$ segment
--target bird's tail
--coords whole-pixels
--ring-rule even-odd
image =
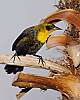
[[[7,65],[9,64],[5,65],[5,67],[4,68],[7,73],[8,74],[12,74],[10,73],[17,74],[15,73],[19,72],[23,71],[24,66],[11,65]]]

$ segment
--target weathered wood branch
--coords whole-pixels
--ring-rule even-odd
[[[46,89],[47,91],[48,87],[37,83],[38,84],[34,83],[24,82],[16,82],[18,81],[12,83],[13,86],[16,86],[20,88],[25,88],[23,89],[28,88],[39,88],[45,91]],[[28,90],[27,92],[20,90],[22,91],[19,91],[16,95],[16,97],[18,100],[23,96],[29,92]]]
[[[71,73],[71,72],[67,67],[61,66],[57,64],[52,61],[49,60],[46,60],[44,58],[45,63],[43,67],[42,63],[39,63],[39,59],[37,59],[36,57],[28,55],[27,56],[19,56],[19,57],[21,60],[20,60],[16,57],[15,62],[13,63],[13,59],[10,58],[13,56],[10,54],[8,55],[8,54],[2,54],[0,55],[0,64],[19,65],[19,66],[32,67],[32,68],[42,68],[42,69],[47,69],[47,70],[57,71],[58,73]],[[11,59],[11,60],[10,59]]]
[[[37,84],[39,84],[39,87],[41,85],[42,86],[46,86],[47,88],[54,89],[54,88],[59,91],[63,94],[66,95],[69,100],[80,100],[80,81],[77,76],[71,75],[73,74],[63,75],[56,75],[52,77],[45,77],[32,75],[21,73],[20,72],[16,79],[13,83],[13,86],[26,87],[28,86],[29,88],[29,86],[38,87],[37,85],[34,85],[34,83]],[[31,84],[28,84],[29,83]]]

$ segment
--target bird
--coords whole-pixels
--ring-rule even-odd
[[[39,58],[39,62],[41,61],[43,65],[44,63],[42,56],[36,54],[37,52],[43,45],[46,41],[50,33],[55,31],[56,30],[60,30],[62,29],[54,25],[54,23],[41,23],[36,25],[26,28],[28,29],[23,30],[23,31],[17,38],[14,42],[12,46],[12,51],[15,51],[15,53],[11,59],[14,57],[13,63],[15,60],[16,55],[19,59],[21,59],[17,56],[26,56],[26,54],[37,56]],[[10,65],[6,64],[4,70],[5,68],[5,71],[9,74],[14,73],[12,74],[16,74],[18,72],[23,71],[23,66],[20,67],[15,65]]]
[[[55,31],[56,30],[62,30],[62,29],[54,25],[54,23],[41,23],[38,25],[32,26],[24,30],[17,38],[14,42],[12,46],[12,51],[16,50],[15,51],[15,53],[11,59],[14,57],[13,63],[15,60],[16,55],[19,59],[19,60],[21,59],[17,56],[26,56],[26,54],[34,55],[35,56],[39,57],[39,63],[41,59],[42,64],[44,64],[43,61],[44,63],[42,56],[38,55],[36,55],[37,51],[42,47],[45,42],[47,43],[47,38],[49,37],[50,33]],[[4,70],[8,73],[6,74],[12,74],[10,73],[16,74],[18,72],[23,71],[24,66],[19,66],[21,67],[14,65],[16,66],[12,65],[9,65],[7,64],[4,69],[6,69]],[[22,89],[21,93],[22,92],[26,92],[25,93],[31,90],[32,88],[33,87],[29,87]],[[57,22],[61,20],[59,20],[54,21]]]

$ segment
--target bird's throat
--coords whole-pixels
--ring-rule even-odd
[[[42,44],[43,43],[47,40],[49,33],[50,32],[47,31],[43,32],[39,32],[37,36],[38,42],[39,40]]]

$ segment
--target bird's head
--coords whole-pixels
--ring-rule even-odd
[[[47,39],[50,33],[56,31],[56,30],[60,30],[62,29],[58,27],[51,23],[42,23],[44,24],[40,24],[40,31],[38,32],[37,39],[42,43],[44,43]]]

